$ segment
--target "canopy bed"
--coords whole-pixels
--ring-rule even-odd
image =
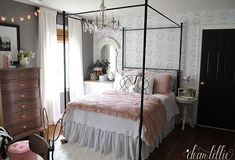
[[[83,146],[89,147],[96,151],[106,154],[110,153],[114,155],[114,158],[133,159],[147,159],[162,140],[162,138],[166,137],[174,127],[175,121],[175,116],[179,112],[175,101],[175,97],[173,91],[177,90],[171,88],[178,88],[179,84],[180,70],[181,52],[182,32],[183,24],[178,24],[149,5],[147,0],[145,0],[145,3],[137,5],[112,8],[107,9],[107,11],[140,7],[144,7],[144,28],[122,28],[122,70],[124,71],[120,76],[124,76],[125,82],[134,80],[137,85],[145,87],[137,87],[139,93],[127,92],[129,88],[126,90],[122,88],[121,81],[118,81],[118,75],[115,79],[119,88],[115,91],[108,91],[98,95],[87,95],[77,100],[64,105],[68,108],[64,117],[64,134],[67,140],[72,143],[78,143]],[[180,29],[180,33],[179,62],[178,69],[150,68],[146,68],[146,56],[147,30],[174,29],[176,28]],[[125,52],[125,33],[132,31],[143,31],[143,56],[142,67],[129,67],[126,65]],[[147,19],[148,9],[150,9],[157,13],[173,24],[173,26],[151,28],[147,26]],[[66,17],[81,20],[83,19],[73,17],[73,15],[80,15],[98,12],[97,10],[70,14],[63,12],[63,27],[65,33],[65,21]],[[150,94],[145,90],[146,80],[148,78],[152,80],[153,95],[145,95],[145,93]],[[168,84],[168,93],[160,92],[161,88],[160,83],[170,80]],[[175,87],[171,87],[173,86],[172,76],[175,78]],[[154,83],[159,83],[158,87],[153,87]],[[65,35],[64,37],[64,55],[65,53]],[[66,93],[66,76],[65,78],[65,91]],[[65,102],[67,102],[67,97],[65,96]],[[162,74],[164,78],[162,80]],[[66,66],[64,72],[66,71]],[[170,74],[165,74],[166,72]]]

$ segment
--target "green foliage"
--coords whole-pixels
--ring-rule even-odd
[[[101,68],[104,75],[105,74],[106,74],[109,67],[110,62],[106,59],[101,60],[103,61],[98,60],[91,66],[89,67],[89,71],[90,73],[94,72],[98,67],[98,69]]]
[[[20,56],[20,57],[29,58],[34,58],[35,57],[35,53],[31,51],[25,50],[20,50],[19,52],[18,50],[16,54]]]

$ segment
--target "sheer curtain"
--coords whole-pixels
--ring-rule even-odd
[[[70,94],[70,100],[72,101],[81,96],[84,94],[84,86],[83,69],[82,50],[82,32],[81,21],[75,20],[71,18],[69,18],[68,21],[68,33],[69,37],[68,50],[68,66],[69,72],[68,74]]]
[[[62,65],[63,59],[63,55],[57,55],[60,53],[56,52],[57,44],[57,39],[56,22],[56,18],[57,12],[43,7],[40,7],[39,22],[39,47],[41,55],[40,57],[41,77],[41,92],[42,104],[47,110],[49,119],[49,123],[52,124],[56,122],[61,116],[60,111],[60,94],[63,87],[63,77],[61,77],[61,73],[63,73],[63,62]]]

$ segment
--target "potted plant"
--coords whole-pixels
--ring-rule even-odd
[[[103,78],[102,76],[106,76],[107,78],[107,71],[109,67],[110,61],[109,63],[107,59],[102,59],[104,60],[99,61],[101,60],[97,60],[93,65],[89,67],[90,76],[91,80],[94,80],[94,73],[96,76],[97,77],[101,76],[101,79]]]
[[[35,53],[31,51],[25,50],[20,50],[19,52],[18,50],[16,54],[19,56],[20,61],[20,65],[24,66],[28,66],[28,64],[29,64],[31,59],[35,57]]]

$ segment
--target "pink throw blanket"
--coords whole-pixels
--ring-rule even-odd
[[[138,93],[131,92],[109,91],[103,92],[105,93],[94,95],[86,95],[82,98],[68,104],[68,109],[79,109],[87,111],[102,113],[114,116],[131,119],[134,120],[138,120],[140,116],[141,95]],[[146,95],[144,98],[144,113],[143,120],[144,142],[148,145],[153,144],[157,138],[164,129],[166,125],[166,115],[165,110],[161,101],[157,97]]]

